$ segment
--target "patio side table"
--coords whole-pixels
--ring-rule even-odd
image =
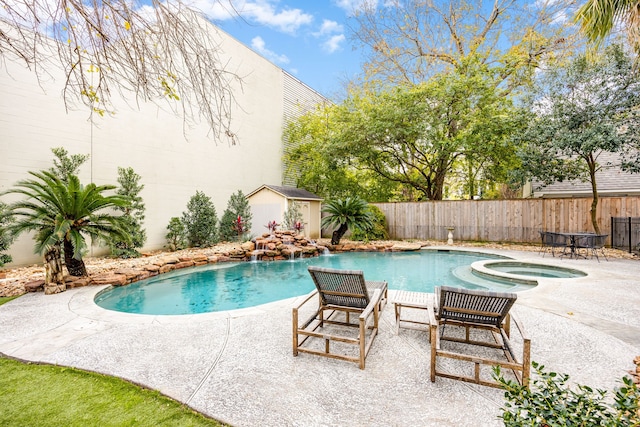
[[[434,294],[430,293],[405,291],[397,291],[393,299],[396,324],[396,335],[400,328],[415,329],[428,332],[430,324],[428,320],[428,310],[433,310],[433,302]],[[418,320],[415,316],[402,318],[402,309],[425,310],[426,321]]]

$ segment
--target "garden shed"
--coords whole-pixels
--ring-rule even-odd
[[[267,185],[263,185],[251,192],[247,196],[252,213],[252,224],[251,235],[260,235],[268,231],[266,225],[271,221],[275,221],[281,225],[286,212],[292,203],[296,203],[302,215],[304,228],[303,233],[307,238],[316,239],[320,237],[321,227],[321,208],[322,198],[308,191],[294,187]]]

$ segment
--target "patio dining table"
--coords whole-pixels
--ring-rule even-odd
[[[593,236],[596,234],[589,232],[561,232],[557,234],[567,237],[569,241],[570,255],[569,253],[570,258],[577,258],[582,255],[580,255],[577,250],[577,242],[580,238]]]

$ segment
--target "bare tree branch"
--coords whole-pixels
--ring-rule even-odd
[[[89,107],[94,114],[113,113],[112,97],[116,92],[128,101],[133,94],[134,103],[146,102],[165,103],[182,116],[186,125],[205,122],[216,141],[222,139],[235,144],[235,136],[230,126],[231,115],[235,102],[231,86],[232,82],[241,83],[240,79],[220,58],[220,39],[215,28],[202,15],[186,6],[180,0],[167,2],[152,0],[150,5],[144,5],[125,0],[0,0],[0,58],[4,61],[19,61],[37,73],[39,79],[49,75],[50,67],[62,68],[65,78],[63,96],[66,108],[70,109],[80,103]]]
[[[543,56],[551,58],[569,51],[576,31],[564,17],[571,11],[572,0],[543,0],[535,2],[524,2],[513,0],[474,1],[466,0],[387,0],[383,6],[368,1],[355,13],[351,29],[353,40],[368,52],[365,68],[367,81],[380,81],[390,84],[418,83],[446,69],[462,66],[468,57],[482,58],[484,63],[495,69],[501,85],[513,88],[529,77],[525,68],[531,70]]]

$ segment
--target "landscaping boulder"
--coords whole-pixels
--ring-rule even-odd
[[[26,292],[37,292],[43,289],[45,282],[44,280],[38,280],[34,281],[31,281],[24,284],[24,289],[25,287]]]

